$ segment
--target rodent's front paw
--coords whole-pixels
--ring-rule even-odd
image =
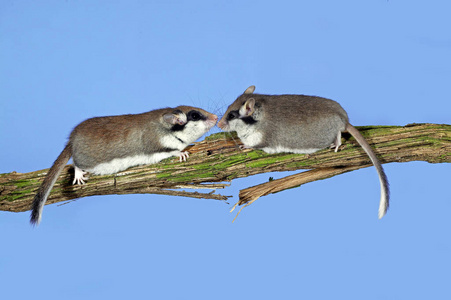
[[[178,155],[179,158],[179,162],[186,161],[187,161],[187,160],[189,157],[189,152],[187,151],[183,151],[185,152],[180,152]]]

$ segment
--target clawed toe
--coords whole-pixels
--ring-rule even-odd
[[[187,151],[183,151],[185,152],[180,152],[179,156],[178,154],[179,158],[179,162],[186,161],[187,161],[187,160],[189,157],[189,152]]]

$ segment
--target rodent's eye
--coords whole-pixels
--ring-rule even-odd
[[[201,119],[203,119],[203,115],[197,111],[190,111],[188,114],[188,119],[193,121],[197,121]]]
[[[191,116],[194,121],[195,119],[195,121],[200,119],[200,114],[196,113],[193,113]]]
[[[239,117],[239,114],[235,111],[233,111],[229,113],[227,117],[227,121],[228,119],[229,121]]]

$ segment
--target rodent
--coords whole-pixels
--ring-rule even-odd
[[[357,129],[349,123],[348,115],[338,102],[328,99],[314,96],[298,95],[276,95],[254,94],[255,86],[249,86],[229,107],[218,123],[218,127],[225,131],[236,131],[238,136],[246,148],[260,149],[268,153],[279,153],[284,152],[309,154],[328,147],[334,148],[336,153],[341,143],[341,133],[346,130],[356,139],[370,158],[378,173],[381,187],[381,196],[378,215],[380,219],[385,215],[389,206],[389,184],[383,167],[370,146]]]
[[[96,117],[85,120],[74,128],[64,149],[51,167],[33,200],[30,221],[32,225],[38,225],[41,220],[43,208],[52,188],[61,172],[72,156],[75,171],[73,184],[84,184],[86,172],[100,175],[113,174],[133,166],[156,163],[171,156],[179,156],[180,161],[186,161],[189,152],[180,152],[187,146],[199,138],[213,127],[218,120],[217,116],[202,109],[188,106],[180,106],[173,108],[163,108],[139,114],[130,114],[114,116]]]

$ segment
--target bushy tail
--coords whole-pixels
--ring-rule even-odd
[[[41,219],[43,208],[52,188],[63,169],[71,157],[71,153],[72,153],[70,144],[68,143],[64,149],[58,157],[48,172],[43,182],[39,188],[34,198],[31,209],[30,223],[35,226],[39,225]]]
[[[381,187],[381,196],[379,208],[379,213],[378,215],[380,219],[385,215],[388,209],[389,205],[389,184],[386,175],[382,166],[380,162],[373,151],[371,147],[361,134],[355,127],[348,123],[346,129],[357,141],[368,155],[370,158],[378,173]]]

